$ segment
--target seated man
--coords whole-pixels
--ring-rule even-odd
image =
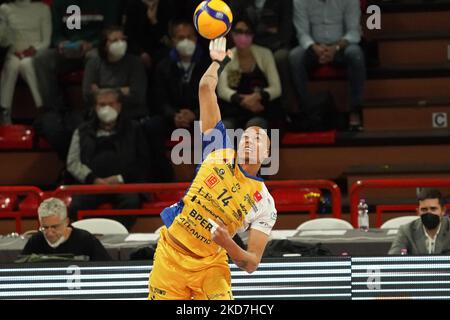
[[[72,254],[76,256],[88,256],[91,261],[107,261],[112,260],[106,250],[98,239],[87,231],[79,229],[69,226],[69,220],[67,217],[67,208],[62,200],[55,198],[49,198],[41,203],[38,209],[38,213],[40,226],[39,232],[30,238],[22,251],[21,255],[40,254]]]
[[[156,113],[165,118],[167,133],[171,134],[173,130],[180,128],[190,129],[193,128],[194,122],[198,117],[199,110],[198,93],[199,83],[202,76],[208,67],[209,59],[204,54],[202,48],[198,45],[196,32],[194,26],[190,20],[179,19],[171,21],[169,28],[169,33],[173,46],[168,57],[162,59],[156,67],[153,82],[152,93]]]
[[[148,181],[147,168],[151,167],[149,159],[149,151],[146,140],[139,125],[131,121],[122,112],[121,91],[114,89],[101,89],[95,92],[95,113],[91,119],[85,122],[74,132],[67,160],[67,171],[82,184],[110,185],[128,183],[143,183]],[[78,210],[96,209],[100,204],[111,201],[116,209],[139,209],[141,205],[140,194],[122,193],[121,194],[89,195],[79,195],[73,197],[69,215],[72,220],[76,219]],[[135,217],[129,216],[111,217],[120,222],[130,229],[135,221]]]
[[[316,0],[294,0],[293,20],[297,34],[299,45],[290,52],[289,60],[291,66],[292,78],[301,104],[300,108],[310,101],[307,90],[308,72],[319,65],[331,63],[347,67],[350,87],[349,126],[350,131],[362,131],[361,109],[363,98],[364,83],[366,78],[366,71],[364,55],[359,43],[361,38],[360,23],[361,12],[359,0],[332,0],[328,1]]]
[[[420,218],[408,224],[401,226],[395,239],[389,251],[389,255],[401,254],[405,253],[415,255],[438,254],[450,253],[450,223],[448,218],[445,214],[445,202],[440,192],[435,189],[423,189],[418,198],[419,202],[418,213]]]

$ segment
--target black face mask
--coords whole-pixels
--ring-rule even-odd
[[[437,228],[440,222],[440,216],[430,213],[426,213],[421,215],[421,220],[426,229],[431,230]]]

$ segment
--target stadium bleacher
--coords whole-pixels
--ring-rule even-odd
[[[304,179],[324,179],[336,181],[344,192],[358,179],[387,178],[448,177],[449,171],[447,160],[450,156],[450,130],[448,124],[443,127],[433,127],[433,115],[439,113],[447,115],[450,109],[450,69],[448,52],[450,29],[450,3],[446,1],[423,2],[419,1],[398,1],[380,2],[368,1],[367,5],[376,4],[382,8],[382,30],[367,30],[363,22],[366,52],[369,63],[365,95],[364,116],[365,132],[353,133],[332,131],[315,133],[287,133],[282,138],[282,147],[280,151],[280,172],[269,180]],[[0,185],[27,185],[38,186],[48,190],[54,189],[64,166],[45,141],[37,138],[29,125],[36,113],[30,93],[24,83],[19,81],[14,99],[13,119],[24,124],[0,129]],[[310,88],[314,92],[331,91],[337,102],[339,110],[343,110],[347,104],[347,84],[344,71],[326,67],[315,72]],[[65,85],[65,93],[73,106],[80,106],[82,71],[62,76],[61,80]],[[413,193],[395,192],[388,198],[374,194],[368,201],[409,202]],[[176,181],[191,181],[194,165],[175,166]],[[3,223],[0,233],[11,232],[13,224]],[[344,219],[349,220],[348,200],[344,197]],[[282,228],[289,227],[290,222],[279,222]],[[144,223],[142,229],[149,227]]]

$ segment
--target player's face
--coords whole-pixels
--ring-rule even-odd
[[[54,243],[60,239],[64,235],[67,224],[67,220],[65,219],[61,220],[59,215],[55,214],[50,216],[44,217],[40,219],[40,225],[41,225],[40,229],[43,233],[45,237],[50,243]]]
[[[238,150],[238,159],[239,163],[252,164],[261,164],[269,155],[270,140],[266,132],[262,128],[258,127],[251,127],[246,129],[240,140]]]

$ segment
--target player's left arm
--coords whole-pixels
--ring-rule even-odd
[[[237,266],[241,269],[249,273],[253,273],[257,268],[261,260],[265,248],[268,241],[269,236],[263,232],[255,229],[250,229],[247,245],[247,250],[244,250],[238,246],[229,234],[227,230],[223,225],[219,225],[213,235],[212,239],[219,245],[224,248]]]

